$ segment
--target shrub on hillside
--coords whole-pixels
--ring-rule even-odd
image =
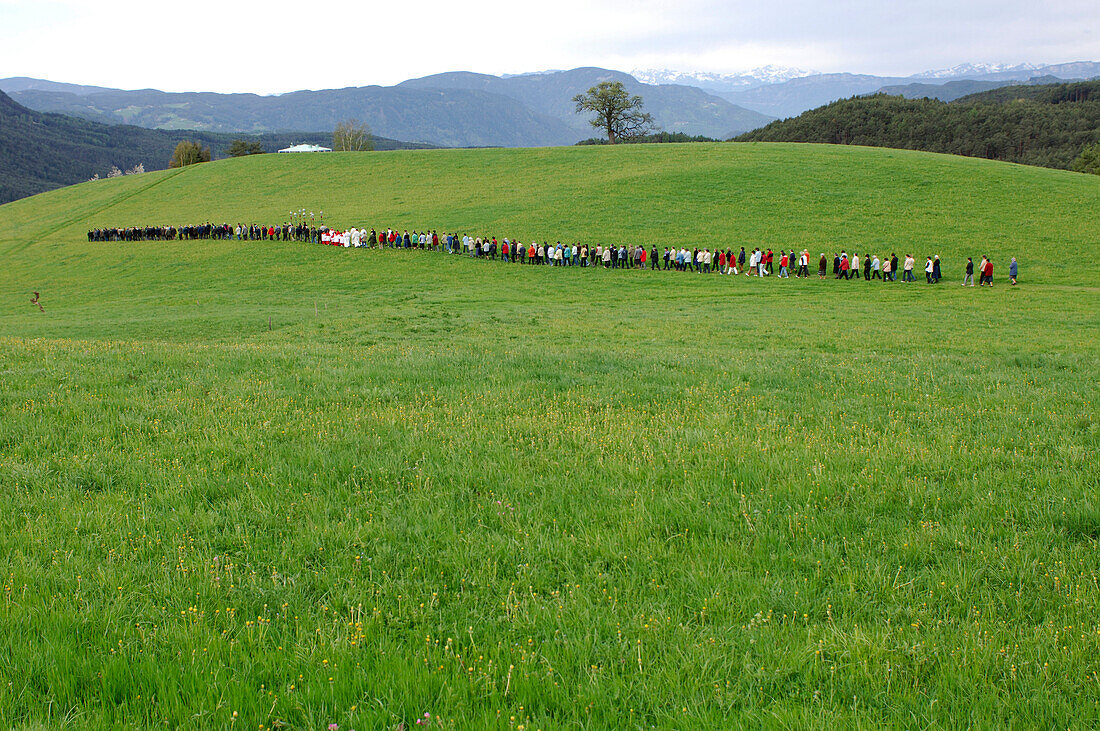
[[[211,159],[210,147],[203,147],[200,143],[188,140],[183,140],[178,143],[173,153],[169,166],[171,168],[176,168],[198,163],[210,161]]]
[[[1074,171],[1093,174],[1100,175],[1100,143],[1096,143],[1085,147],[1080,154],[1074,161],[1071,167]]]

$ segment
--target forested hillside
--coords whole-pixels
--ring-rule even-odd
[[[795,118],[779,121],[738,137],[737,141],[808,142],[861,145],[910,149],[978,157],[1057,168],[1069,168],[1085,147],[1100,140],[1100,81],[1076,83],[1004,87],[963,97],[950,103],[928,98],[912,99],[882,94],[844,99],[807,112]]]
[[[191,139],[211,148],[214,157],[225,157],[225,151],[235,138],[259,142],[267,153],[301,142],[331,145],[330,133],[293,133],[250,135],[240,135],[178,130],[153,130],[127,125],[108,125],[58,114],[39,113],[22,106],[0,91],[0,204],[63,186],[85,181],[96,175],[105,178],[113,166],[123,170],[140,165],[147,171],[167,168],[174,148],[180,140]],[[394,149],[408,147],[427,147],[375,137],[375,149]]]

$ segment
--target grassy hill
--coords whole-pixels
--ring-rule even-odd
[[[739,141],[806,142],[879,146],[939,152],[1067,169],[1086,146],[1100,141],[1100,81],[1063,84],[1009,86],[964,96],[948,104],[931,98],[909,99],[878,94],[841,100],[807,112],[795,118],[778,121],[738,137]]]
[[[1099,507],[1094,460],[1100,445],[1099,186],[1091,175],[924,153],[822,145],[700,143],[526,150],[447,150],[243,158],[65,188],[0,207],[0,725],[403,728],[507,728],[971,726],[1084,727],[1100,721]],[[87,243],[83,232],[96,225],[276,220],[304,205],[338,225],[421,226],[545,239],[867,248],[941,254],[948,283],[934,287],[515,266],[435,253],[246,242]],[[999,265],[995,289],[960,288],[961,256],[989,253]],[[1009,289],[1002,278],[1008,255],[1021,259],[1021,286]],[[26,301],[39,290],[45,313]]]

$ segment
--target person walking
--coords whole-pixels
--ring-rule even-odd
[[[966,286],[969,281],[969,286],[973,287],[974,283],[973,279],[974,265],[972,257],[968,257],[963,281],[961,286]]]
[[[933,282],[932,276],[934,268],[932,258],[930,256],[926,258],[925,272],[926,274],[926,284],[932,284]]]
[[[933,267],[932,276],[933,284],[937,284],[942,277],[940,261],[938,255],[935,255],[933,259]]]
[[[1018,266],[1016,258],[1012,257],[1010,262],[1009,269],[1009,275],[1012,287],[1013,286],[1017,285]]]
[[[913,270],[915,266],[915,258],[908,254],[906,254],[903,266],[903,282],[906,283],[915,281]]]

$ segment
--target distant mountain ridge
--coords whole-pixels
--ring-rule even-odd
[[[766,66],[735,74],[648,69],[627,73],[592,67],[497,76],[461,71],[410,79],[393,86],[364,86],[263,96],[254,94],[168,93],[151,89],[128,91],[18,77],[0,80],[0,87],[28,108],[77,116],[108,124],[126,123],[148,128],[254,133],[291,130],[328,133],[342,119],[360,118],[379,136],[450,146],[540,146],[573,144],[594,134],[584,115],[576,114],[571,98],[601,80],[621,81],[631,93],[639,94],[663,131],[723,139],[760,127],[777,118],[789,118],[837,100],[880,92],[947,100],[1011,84],[1066,80],[1085,80],[1100,77],[1100,63],[1083,61],[1048,65],[971,63],[900,77],[845,73],[820,73],[779,66]]]
[[[739,106],[779,118],[787,118],[839,99],[920,84],[931,87],[962,81],[994,83],[983,88],[991,88],[1022,82],[1038,77],[1060,80],[1087,80],[1100,76],[1100,62],[1072,62],[1068,63],[1039,65],[1026,63],[1013,65],[970,63],[943,69],[935,69],[908,76],[885,76],[868,74],[804,72],[786,67],[767,67],[743,73],[717,74],[703,72],[639,71],[635,74],[651,83],[666,83],[674,79],[676,83],[698,86]],[[927,89],[921,94],[937,98],[954,98],[953,89]]]
[[[967,96],[1007,86],[1017,85],[1019,82],[1012,82],[981,80],[954,80],[942,84],[920,83],[914,83],[905,85],[885,86],[874,92],[883,94],[901,96],[911,99],[928,98],[937,99],[941,101],[952,101]],[[1050,75],[1039,77],[1034,77],[1025,81],[1022,85],[1042,85],[1056,83],[1060,83],[1061,79]]]
[[[475,89],[508,97],[520,102],[539,113],[562,121],[583,138],[591,137],[593,130],[587,116],[575,113],[574,96],[603,81],[621,82],[628,93],[642,95],[646,111],[653,114],[657,123],[664,131],[726,139],[740,133],[760,126],[771,119],[724,102],[698,88],[680,85],[647,85],[627,73],[592,67],[584,67],[560,72],[502,77],[466,72],[443,73],[401,82],[400,87],[423,89]]]
[[[251,94],[171,93],[154,90],[98,90],[27,79],[0,79],[0,89],[8,90],[15,101],[35,110],[62,113],[106,123],[126,123],[148,128],[171,129],[185,128],[219,132],[330,131],[339,121],[353,117],[363,120],[377,135],[447,146],[530,146],[569,145],[591,136],[592,129],[570,100],[601,80],[621,80],[631,92],[641,94],[659,126],[668,131],[725,139],[767,123],[773,118],[740,107],[691,86],[648,86],[623,73],[599,68],[581,68],[568,71],[501,77],[459,72],[413,79],[391,87],[372,86],[295,92],[270,97]]]
[[[820,72],[781,66],[768,65],[740,73],[686,72],[667,69],[636,69],[630,74],[643,83],[654,84],[680,84],[694,86],[711,92],[732,91],[785,82],[795,78],[818,75]]]

